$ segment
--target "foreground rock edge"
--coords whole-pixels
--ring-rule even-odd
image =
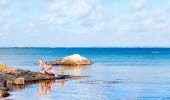
[[[64,75],[59,75],[56,77],[53,75],[45,74],[38,72],[33,72],[28,70],[24,70],[16,68],[11,68],[3,65],[3,67],[0,66],[0,90],[6,90],[6,86],[7,87],[11,85],[23,85],[29,82],[44,80],[59,79],[78,79],[82,78],[87,77],[89,76],[80,76]]]

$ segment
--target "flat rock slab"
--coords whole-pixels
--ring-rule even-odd
[[[22,88],[24,88],[24,84],[34,83],[39,82],[45,80],[54,80],[59,79],[57,80],[62,79],[79,79],[84,78],[89,76],[79,76],[63,75],[59,75],[56,77],[53,75],[44,74],[39,72],[34,72],[18,69],[5,69],[9,71],[2,71],[1,69],[0,74],[0,99],[3,98],[4,98],[10,95],[8,92],[9,89],[13,89],[14,87],[18,86]]]
[[[28,70],[24,70],[15,68],[11,68],[6,66],[5,65],[0,63],[0,99],[3,98],[4,98],[10,95],[8,92],[9,89],[13,89],[14,86],[21,86],[22,89],[22,85],[23,87],[25,83],[26,84],[37,82],[44,80],[48,80],[63,79],[79,79],[87,77],[88,76],[79,76],[63,75],[58,75],[57,77],[53,75],[46,74],[38,72],[33,72]]]
[[[8,66],[8,68],[1,70],[0,71],[0,87],[5,87],[10,85],[19,84],[17,85],[25,84],[25,82],[29,82],[43,80],[58,79],[79,79],[87,76],[79,76],[63,75],[59,75],[56,77],[53,75],[45,74],[38,72],[33,72],[26,70],[19,69],[15,68],[9,68]]]

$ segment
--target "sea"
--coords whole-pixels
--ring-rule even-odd
[[[14,68],[18,68],[26,70],[34,71],[39,72],[39,67],[35,64],[41,59],[47,62],[52,62],[60,59],[67,56],[75,54],[79,54],[84,57],[90,60],[94,63],[93,65],[83,66],[53,66],[53,68],[58,75],[62,74],[61,71],[63,70],[65,75],[88,76],[84,78],[80,79],[76,79],[68,80],[70,79],[61,80],[57,80],[45,81],[27,84],[22,86],[14,86],[14,88],[8,91],[10,95],[2,99],[11,100],[170,100],[170,48],[0,48],[0,63],[3,63],[10,67]]]

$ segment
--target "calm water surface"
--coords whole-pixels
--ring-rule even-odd
[[[63,57],[74,54],[79,54],[93,61],[95,64],[88,66],[77,66],[79,67],[71,66],[72,67],[64,66],[53,66],[55,70],[59,75],[61,70],[65,70],[65,74],[74,75],[91,76],[84,79],[74,80],[63,80],[47,81],[28,85],[24,86],[17,87],[9,92],[11,95],[5,99],[30,100],[88,100],[136,100],[166,100],[170,99],[170,48],[0,48],[0,62],[4,63],[8,66],[16,68],[20,68],[25,70],[38,71],[38,66],[34,65],[41,58],[45,61],[50,62],[54,61]],[[106,81],[117,81],[122,83],[108,84],[104,84],[100,81],[99,84],[94,84],[82,83],[80,82],[95,81],[97,80]],[[161,53],[151,53],[149,52],[159,51]]]

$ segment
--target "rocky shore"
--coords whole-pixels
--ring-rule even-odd
[[[45,74],[38,72],[34,72],[26,70],[25,70],[14,68],[7,67],[6,65],[0,63],[0,94],[1,98],[3,96],[7,96],[8,94],[8,92],[7,92],[9,88],[7,88],[12,86],[10,85],[23,85],[27,83],[28,82],[39,81],[44,80],[59,79],[78,79],[83,78],[83,76],[79,76],[63,75],[59,75],[56,77],[53,75]]]

